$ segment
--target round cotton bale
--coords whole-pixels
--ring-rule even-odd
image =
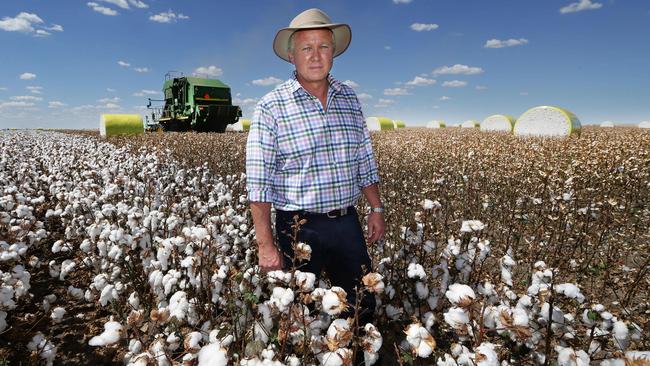
[[[406,126],[405,122],[400,120],[396,120],[395,122],[394,120],[394,128],[396,129],[401,128],[405,128]]]
[[[248,119],[244,119],[240,120],[242,124],[243,131],[249,131],[250,129],[251,121]]]
[[[512,132],[513,127],[516,120],[513,116],[505,115],[496,114],[488,117],[484,119],[480,126],[481,131],[507,132]]]
[[[643,121],[639,123],[638,127],[641,128],[650,128],[650,121]]]
[[[513,130],[515,135],[557,136],[566,136],[574,134],[580,134],[581,130],[581,124],[576,115],[565,109],[551,106],[538,106],[530,109],[520,116],[516,122]]]
[[[614,127],[614,123],[610,121],[605,121],[600,124],[601,129],[602,128],[612,128]]]
[[[388,118],[384,117],[367,117],[366,122],[367,126],[370,131],[375,131],[394,130],[394,124],[392,120]]]
[[[464,121],[460,126],[463,128],[480,128],[480,124],[478,121],[474,120],[466,120],[468,121]]]
[[[141,116],[136,114],[102,114],[100,117],[100,135],[104,137],[126,134],[131,135],[144,134],[144,125]]]
[[[426,128],[433,128],[435,129],[440,128],[445,128],[446,126],[445,122],[441,120],[434,120],[427,122]]]

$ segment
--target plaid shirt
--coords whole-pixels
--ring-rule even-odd
[[[365,123],[360,104],[352,88],[328,76],[329,86],[325,111],[318,99],[310,94],[299,84],[294,73],[293,77],[277,87],[258,102],[250,127],[246,149],[246,168],[248,197],[251,202],[271,202],[275,208],[288,211],[301,210],[324,213],[336,209],[355,205],[363,188],[379,181],[369,133]]]

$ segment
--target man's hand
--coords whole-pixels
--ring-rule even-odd
[[[280,252],[276,246],[272,242],[266,244],[258,243],[258,263],[260,268],[263,272],[267,272],[282,269],[282,258]]]
[[[369,244],[375,243],[377,241],[382,238],[385,232],[385,223],[383,213],[371,212],[368,217],[368,225],[367,229],[368,231],[368,235],[367,240]]]

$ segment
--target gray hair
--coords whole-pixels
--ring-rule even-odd
[[[288,43],[287,49],[289,53],[293,53],[293,49],[295,45],[294,35],[298,32],[303,31],[301,30],[297,30],[292,33],[289,38]],[[332,35],[332,42],[334,51],[335,51],[336,45],[335,35],[333,31],[331,29],[327,28],[322,28],[323,29],[329,29]],[[320,28],[316,28],[316,29],[320,29]],[[303,29],[306,30],[308,29]]]

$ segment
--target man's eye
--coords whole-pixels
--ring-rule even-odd
[[[311,47],[303,47],[302,50],[304,52],[306,52],[311,51]]]

